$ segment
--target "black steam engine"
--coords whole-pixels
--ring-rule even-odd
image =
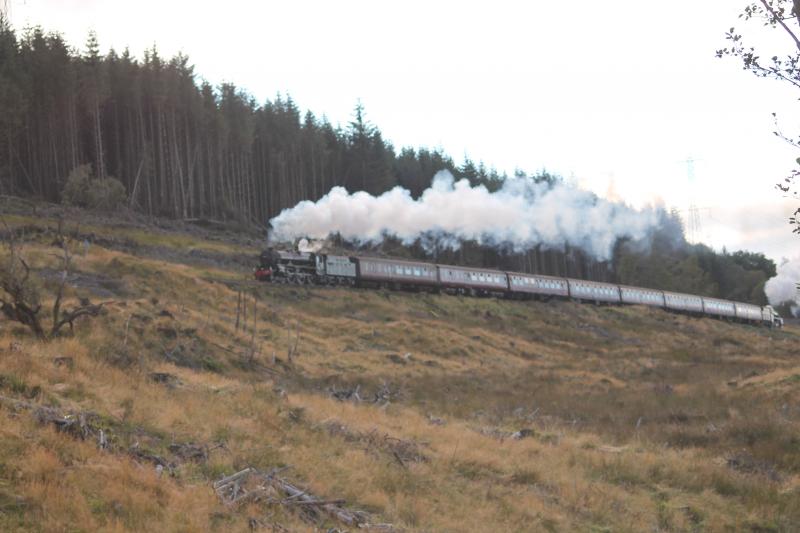
[[[286,251],[269,248],[260,254],[259,265],[255,272],[256,279],[263,281],[270,281],[280,283],[302,284],[355,285],[357,268],[354,258],[310,252]]]

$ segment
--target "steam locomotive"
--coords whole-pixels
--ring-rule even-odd
[[[783,320],[770,305],[761,307],[751,304],[695,295],[601,282],[523,273],[384,258],[336,255],[321,253],[277,250],[270,247],[260,255],[259,264],[254,273],[257,280],[279,283],[353,286],[410,290],[424,290],[476,296],[494,296],[519,299],[540,299],[561,298],[584,302],[645,305],[694,315],[715,317],[778,328],[783,326]]]

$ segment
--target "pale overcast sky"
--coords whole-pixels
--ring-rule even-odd
[[[795,207],[773,188],[800,155],[772,135],[772,110],[781,113],[785,130],[800,132],[797,96],[775,81],[755,79],[734,60],[715,59],[714,50],[725,45],[724,32],[734,24],[745,0],[675,0],[666,4],[630,0],[553,2],[534,1],[330,1],[254,2],[63,0],[7,0],[15,28],[36,25],[62,32],[70,43],[81,48],[90,29],[96,30],[103,49],[128,47],[138,56],[155,42],[162,54],[188,53],[199,75],[214,83],[230,80],[262,101],[280,92],[291,94],[298,104],[337,123],[347,123],[358,98],[364,103],[368,116],[395,146],[441,147],[460,162],[465,154],[511,173],[517,167],[531,171],[545,167],[605,196],[640,205],[657,202],[685,211],[692,199],[701,210],[702,240],[714,246],[762,251],[776,259],[796,256],[799,241],[786,222]],[[695,157],[695,183],[689,187],[685,162]]]

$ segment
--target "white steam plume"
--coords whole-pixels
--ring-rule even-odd
[[[765,287],[765,293],[771,305],[779,305],[786,302],[792,302],[796,305],[798,302],[798,296],[797,283],[800,282],[800,256],[790,260],[785,260],[777,269],[777,275],[766,282]]]
[[[552,247],[568,244],[582,248],[600,260],[609,259],[615,242],[622,237],[643,238],[658,221],[653,210],[637,211],[625,205],[598,198],[591,193],[559,183],[552,187],[521,178],[509,179],[500,191],[490,192],[483,186],[471,187],[467,180],[456,181],[448,171],[441,171],[434,177],[432,185],[417,200],[413,199],[409,191],[398,187],[376,197],[364,192],[348,193],[343,187],[335,187],[317,202],[305,201],[283,211],[270,221],[273,229],[269,239],[276,241],[291,241],[301,237],[320,239],[338,232],[344,239],[364,243],[378,243],[388,234],[408,244],[421,238],[437,240],[439,245],[457,248],[459,239],[473,240],[490,245],[507,245],[518,251],[541,245]]]

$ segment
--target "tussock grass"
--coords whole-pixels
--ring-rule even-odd
[[[74,259],[81,277],[69,295],[111,300],[103,317],[77,324],[75,334],[41,345],[16,325],[0,321],[0,394],[71,411],[91,410],[106,420],[114,453],[38,424],[30,415],[0,407],[0,530],[157,530],[162,531],[247,530],[250,516],[277,522],[300,532],[309,528],[296,514],[274,506],[222,507],[208,482],[247,466],[263,469],[292,465],[286,474],[319,497],[338,499],[410,531],[660,531],[791,530],[800,520],[800,401],[797,330],[774,331],[632,307],[599,307],[561,302],[525,302],[366,290],[269,286],[245,280],[241,270],[189,264],[176,255],[133,253],[97,245]],[[196,247],[228,253],[242,253],[222,241],[124,228],[96,228],[151,248]],[[131,447],[166,457],[175,442],[213,446],[206,461],[183,461],[169,475],[123,452]],[[47,270],[53,260],[47,241],[32,239],[26,247],[34,269]],[[376,402],[337,401],[328,392],[356,386],[362,399],[388,388],[391,395]],[[391,442],[411,443],[424,460],[397,459]],[[247,294],[248,315],[236,324],[237,291]],[[299,330],[299,341],[291,362],[287,356],[294,336]],[[151,379],[154,372],[173,376],[167,383]],[[509,436],[522,429],[530,429],[520,441]],[[15,224],[49,223],[15,218]],[[258,301],[257,320],[253,315],[253,294]],[[53,361],[70,357],[70,365]]]

